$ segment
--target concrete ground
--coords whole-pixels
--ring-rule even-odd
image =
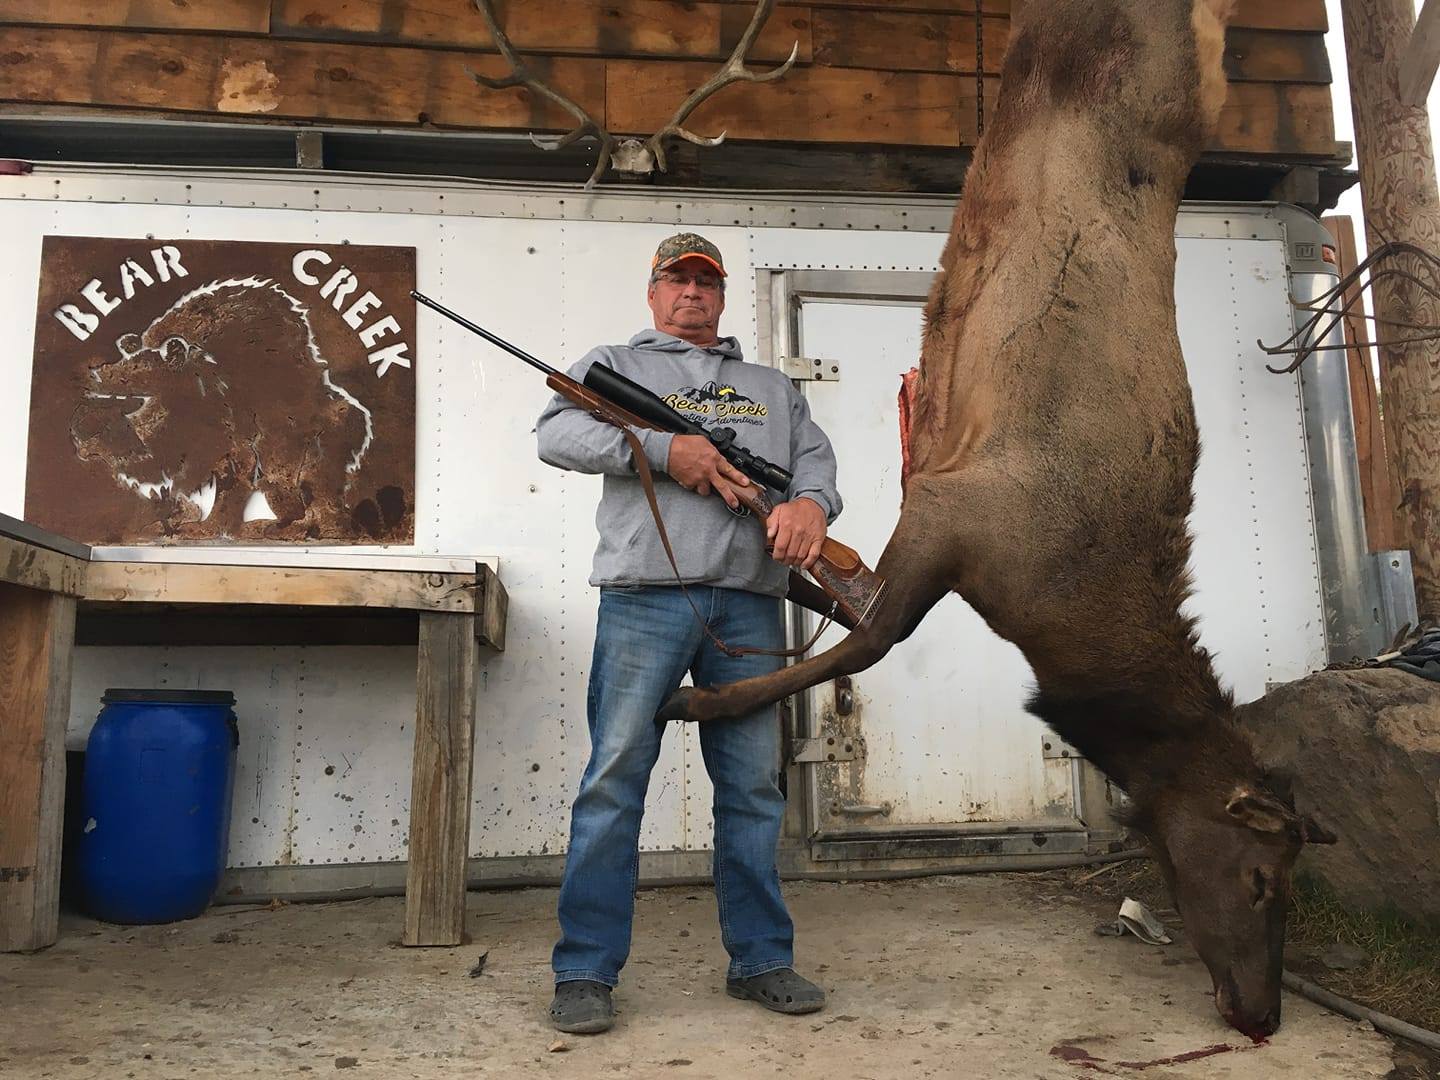
[[[1384,1037],[1289,994],[1279,1036],[1258,1047],[1221,1024],[1210,1002],[1208,976],[1186,946],[1156,947],[1094,934],[1095,925],[1115,915],[1109,904],[1069,894],[1045,877],[1005,874],[874,884],[794,884],[786,887],[797,925],[800,968],[829,989],[826,1012],[786,1018],[726,997],[712,892],[703,886],[641,892],[637,908],[635,950],[617,998],[620,1022],[607,1036],[556,1036],[545,1020],[555,892],[547,889],[469,894],[472,944],[453,949],[405,949],[398,945],[403,903],[397,898],[240,911],[221,907],[185,924],[131,929],[66,917],[58,945],[35,955],[0,955],[0,1077],[221,1078],[346,1073],[356,1078],[514,1076],[734,1078],[783,1074],[839,1080],[902,1077],[1056,1078],[1110,1075],[1161,1078],[1358,1078],[1390,1075],[1393,1049]],[[485,950],[489,957],[479,977],[467,974]]]

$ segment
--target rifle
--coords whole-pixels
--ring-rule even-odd
[[[753,480],[751,486],[733,488],[742,505],[763,525],[775,507],[766,487],[783,494],[794,479],[790,473],[736,444],[734,429],[710,430],[678,413],[654,393],[601,363],[592,364],[582,383],[416,291],[410,291],[414,299],[544,373],[549,387],[591,414],[622,429],[642,428],[706,438],[729,463]],[[865,565],[854,549],[827,537],[811,571],[818,588],[791,571],[789,599],[852,629],[868,626],[879,607],[887,584]],[[668,555],[670,547],[649,482],[650,469],[631,430],[627,432]]]

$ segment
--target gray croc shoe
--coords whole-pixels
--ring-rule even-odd
[[[826,1003],[826,994],[821,988],[802,977],[792,969],[785,968],[746,978],[727,978],[726,990],[730,997],[755,1001],[771,1010],[786,1014],[805,1014],[820,1011]]]
[[[593,1034],[609,1030],[614,1024],[614,1013],[610,987],[597,981],[577,980],[557,983],[549,1014],[553,1026],[562,1033]]]

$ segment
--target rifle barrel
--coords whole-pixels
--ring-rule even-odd
[[[784,493],[794,479],[789,472],[734,444],[732,432],[726,431],[722,437],[685,417],[648,389],[601,364],[594,364],[585,377],[584,384],[603,397],[658,426],[663,430],[678,434],[692,434],[707,438],[728,461],[758,483]],[[417,301],[548,375],[569,379],[554,367],[481,327],[415,289],[409,293]]]
[[[411,290],[410,295],[417,301],[446,317],[528,364],[549,375],[561,374],[557,369],[525,351],[481,327],[425,295],[415,290]]]

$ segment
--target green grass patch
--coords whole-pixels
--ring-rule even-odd
[[[1322,881],[1304,875],[1295,882],[1287,938],[1287,950],[1318,959],[1331,944],[1345,943],[1365,951],[1369,961],[1350,971],[1334,971],[1315,961],[1307,965],[1304,975],[1330,991],[1429,1030],[1440,1030],[1440,927],[1418,925],[1393,912],[1359,912],[1346,907]]]

